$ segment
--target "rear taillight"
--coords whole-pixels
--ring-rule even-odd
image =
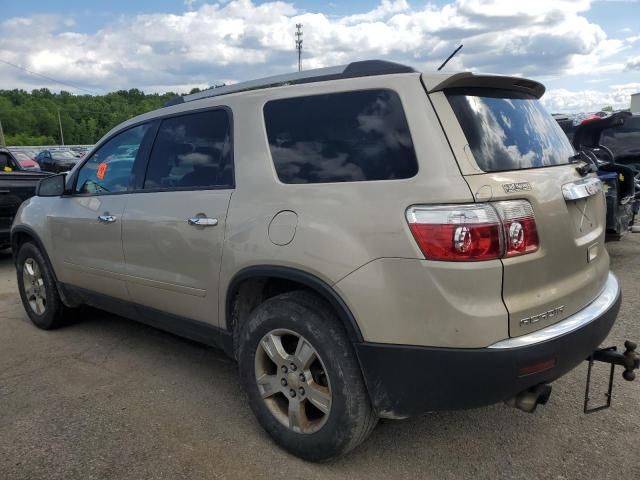
[[[497,213],[494,208],[487,204],[479,205],[419,206],[410,207],[406,214],[409,226],[418,244],[426,258],[435,260],[454,261],[478,261],[499,258],[502,253],[501,225]]]
[[[538,247],[538,239],[536,226],[531,205],[525,199],[481,204],[431,206],[414,206],[407,209],[406,216],[411,231],[426,259],[445,261],[480,261],[520,255],[536,251]]]
[[[496,209],[501,219],[504,231],[505,241],[505,257],[511,257],[535,252],[539,246],[536,223],[531,205],[527,200],[511,200],[509,201],[496,202],[492,204]]]

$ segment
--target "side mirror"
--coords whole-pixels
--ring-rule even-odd
[[[65,192],[65,183],[66,174],[60,174],[46,177],[40,180],[36,189],[36,195],[43,197],[57,197],[62,196]]]

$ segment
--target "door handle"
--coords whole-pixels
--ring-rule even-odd
[[[103,214],[98,216],[98,221],[102,223],[112,223],[116,221],[116,217],[112,215],[107,214]]]
[[[198,217],[193,217],[188,219],[188,224],[194,226],[208,227],[209,226],[215,226],[218,224],[218,220],[214,218]]]

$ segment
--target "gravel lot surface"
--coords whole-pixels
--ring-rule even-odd
[[[238,384],[235,364],[219,352],[124,319],[89,309],[84,321],[50,333],[32,327],[19,300],[10,254],[0,252],[0,479],[200,479],[204,478],[369,479],[551,478],[555,479],[610,478],[636,478],[640,471],[640,381],[626,383],[617,371],[612,409],[589,415],[582,414],[586,363],[555,383],[550,403],[531,415],[500,405],[468,411],[437,413],[402,421],[382,421],[367,442],[343,459],[327,464],[308,464],[279,450],[255,422]],[[620,242],[608,244],[614,272],[618,275],[625,292],[621,314],[606,344],[621,344],[627,338],[640,340],[640,234],[629,235]],[[606,376],[605,370],[598,370],[598,377]]]

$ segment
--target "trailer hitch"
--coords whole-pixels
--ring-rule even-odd
[[[615,366],[619,365],[625,368],[621,376],[627,381],[633,381],[636,377],[635,370],[640,369],[640,357],[636,351],[637,344],[628,340],[624,342],[625,349],[624,353],[618,352],[616,346],[595,350],[586,360],[588,364],[587,380],[585,392],[584,409],[584,413],[591,413],[611,407],[613,385]],[[590,389],[592,368],[595,361],[611,364],[609,376],[608,390],[605,395],[606,399],[605,404],[594,407],[589,407],[590,397]]]

